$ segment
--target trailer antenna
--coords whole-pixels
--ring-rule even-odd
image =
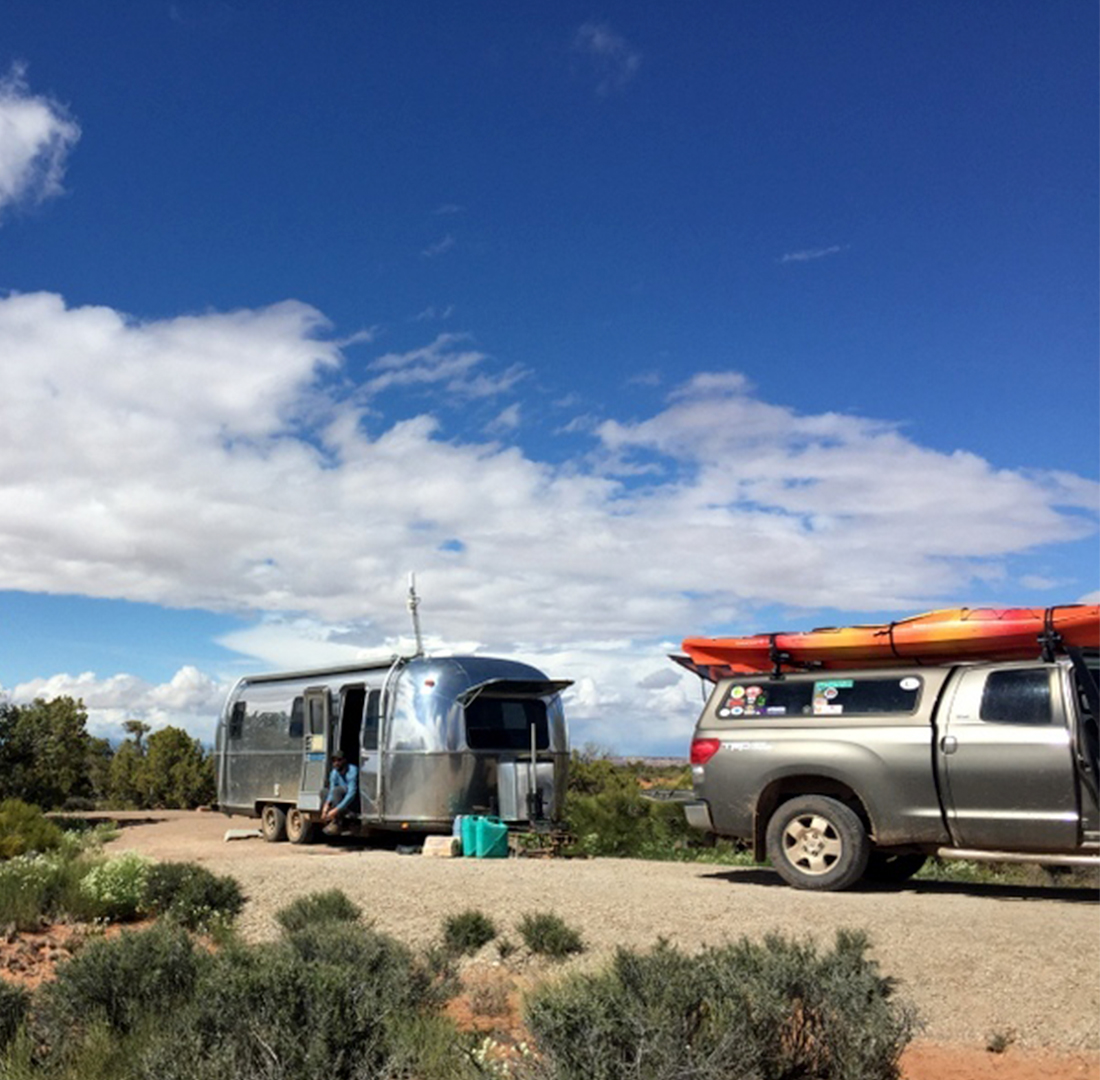
[[[424,654],[418,609],[420,600],[416,592],[415,579],[415,572],[409,572],[408,578],[409,584],[407,602],[407,606],[412,619],[416,650],[414,655],[421,658]]]

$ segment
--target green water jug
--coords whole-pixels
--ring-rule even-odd
[[[475,815],[462,815],[461,820],[461,836],[462,852],[464,857],[475,857],[477,853],[478,821],[481,820]]]
[[[477,819],[476,853],[478,858],[503,858],[508,856],[508,828],[498,818],[488,817],[482,817]]]

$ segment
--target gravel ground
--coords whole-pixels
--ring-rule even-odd
[[[630,860],[434,859],[353,843],[299,847],[254,839],[224,840],[227,829],[252,829],[256,822],[209,813],[165,812],[126,825],[111,850],[133,849],[160,859],[190,860],[237,878],[249,899],[239,927],[250,941],[275,937],[274,912],[298,895],[339,886],[383,930],[413,945],[438,939],[443,918],[473,906],[490,915],[505,935],[519,941],[513,927],[525,913],[554,911],[583,934],[589,952],[570,964],[596,964],[620,945],[647,948],[663,936],[686,951],[746,935],[755,939],[773,931],[830,944],[837,928],[867,929],[882,971],[900,981],[900,992],[915,1003],[925,1023],[925,1040],[983,1046],[990,1033],[1013,1033],[1018,1046],[1090,1053],[1100,1048],[1100,899],[1093,891],[944,884],[919,881],[899,889],[816,894],[789,889],[771,871]]]

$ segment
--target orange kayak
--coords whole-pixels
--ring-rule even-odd
[[[967,660],[1001,660],[1036,659],[1042,654],[1044,641],[1089,650],[1100,650],[1100,605],[1071,604],[1045,608],[968,608],[942,609],[884,624],[819,629],[803,632],[760,634],[737,638],[686,638],[681,647],[697,666],[725,668],[732,672],[758,672],[774,670],[778,662],[784,671],[809,666],[834,669],[912,664],[952,663]]]

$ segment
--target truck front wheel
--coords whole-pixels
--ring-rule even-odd
[[[823,796],[798,796],[781,804],[770,819],[766,836],[767,851],[773,867],[788,884],[798,888],[823,891],[846,889],[863,877],[868,861],[871,846],[864,826],[853,810],[835,799]]]

